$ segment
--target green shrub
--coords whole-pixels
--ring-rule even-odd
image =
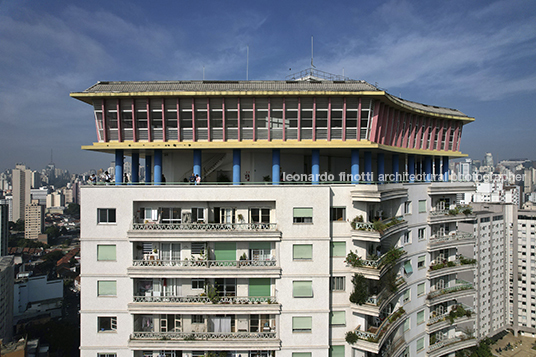
[[[348,331],[345,338],[347,343],[351,344],[351,345],[355,344],[356,341],[357,343],[358,338],[357,334],[353,331]]]

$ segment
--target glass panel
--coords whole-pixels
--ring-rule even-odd
[[[311,330],[312,328],[312,317],[308,316],[303,316],[305,317],[293,317],[292,320],[292,326],[293,330]]]
[[[346,323],[345,316],[345,312],[343,311],[335,311],[331,312],[331,325],[345,325]]]
[[[293,247],[293,259],[312,259],[312,244],[294,244]]]
[[[234,242],[216,242],[214,251],[215,255],[215,260],[219,260],[222,261],[226,260],[235,261],[236,259],[236,243]]]
[[[98,286],[98,296],[114,296],[117,294],[116,291],[116,281],[99,281],[97,282]]]
[[[312,218],[313,216],[313,209],[311,208],[294,208],[294,217],[303,217]]]
[[[98,245],[97,248],[97,260],[102,261],[107,261],[105,260],[111,261],[115,261],[116,259],[116,245]]]
[[[332,250],[331,255],[333,257],[342,257],[346,256],[346,242],[332,242],[331,246]]]
[[[249,296],[261,296],[266,297],[271,296],[271,278],[250,278],[249,281]]]
[[[293,297],[311,297],[313,296],[312,285],[312,281],[294,281],[293,284]]]

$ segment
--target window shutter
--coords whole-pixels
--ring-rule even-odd
[[[293,247],[293,259],[312,259],[312,244],[294,244]]]
[[[116,259],[116,245],[98,245],[97,248],[97,260],[102,261],[115,261]]]
[[[293,281],[293,297],[311,297],[313,296],[312,285],[312,281]]]

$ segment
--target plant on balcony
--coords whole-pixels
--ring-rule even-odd
[[[461,256],[460,261],[462,265],[471,264],[476,264],[477,260],[475,259],[470,259],[462,257]]]
[[[362,215],[358,216],[356,216],[351,222],[352,229],[356,230],[357,223],[362,223],[364,220]],[[364,228],[360,228],[360,230],[364,230]]]
[[[242,214],[238,214],[237,217],[237,219],[241,222],[239,223],[244,223],[244,216]]]
[[[344,262],[347,264],[351,265],[353,267],[359,267],[363,266],[363,263],[360,257],[355,253],[350,250]]]
[[[186,341],[191,341],[196,340],[195,335],[193,334],[191,334],[184,337],[185,342]]]
[[[457,215],[461,212],[460,211],[458,207],[453,208],[455,209],[451,209],[448,211],[448,215]]]
[[[383,221],[379,220],[375,220],[373,223],[373,229],[381,234],[385,233],[384,232],[388,227]]]
[[[437,264],[432,265],[431,264],[430,269],[433,271],[441,269],[445,267],[445,264],[443,263],[439,263]]]
[[[354,285],[354,289],[349,298],[350,302],[360,305],[363,305],[367,300],[369,296],[368,291],[368,283],[366,278],[361,274],[354,274],[354,276],[352,279],[352,284]]]
[[[356,343],[358,339],[358,338],[357,334],[353,331],[348,331],[345,338],[347,343],[351,344],[352,345]]]
[[[219,302],[221,298],[219,295],[217,290],[215,286],[209,283],[208,282],[205,286],[205,293],[209,300],[214,304],[218,303]]]
[[[455,319],[460,318],[464,316],[469,317],[471,317],[472,313],[470,310],[468,310],[464,309],[462,305],[456,305],[450,312],[446,317],[449,322],[451,325],[453,324]]]
[[[385,255],[382,260],[381,266],[385,266],[383,265],[389,265],[395,262],[406,253],[402,248],[400,248],[392,247]]]
[[[470,207],[466,208],[462,211],[463,214],[468,215],[472,214],[472,208]]]
[[[385,286],[385,287],[390,294],[395,294],[398,290],[398,286],[401,284],[397,284],[397,278],[396,271],[390,270],[381,278],[380,283],[381,285]]]

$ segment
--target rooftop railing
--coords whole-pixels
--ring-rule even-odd
[[[189,260],[162,260],[156,259],[154,260],[133,260],[133,266],[142,267],[171,267],[214,268],[227,268],[260,267],[276,267],[276,260],[197,260],[193,259]]]
[[[197,296],[134,296],[133,301],[135,303],[181,303],[188,304],[190,303],[207,304],[277,304],[275,296],[219,296],[211,299],[207,296],[195,295]]]
[[[147,223],[133,223],[132,230],[139,231],[213,231],[274,231],[277,227],[277,223],[165,223],[149,222]]]
[[[276,332],[134,332],[130,337],[131,340],[137,340],[141,339],[146,340],[182,340],[186,341],[203,340],[257,340],[276,339]]]
[[[473,289],[473,284],[469,283],[469,282],[457,279],[456,281],[456,285],[452,286],[453,287],[448,287],[430,292],[427,297],[428,300],[433,299],[442,295],[443,295],[459,291]]]

